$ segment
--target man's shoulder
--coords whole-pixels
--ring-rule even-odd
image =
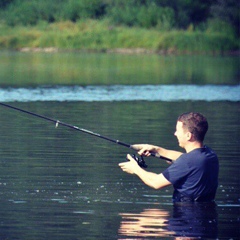
[[[205,145],[201,148],[197,148],[188,153],[186,153],[187,156],[198,155],[216,155],[216,153],[209,147]]]
[[[203,149],[203,153],[206,157],[207,158],[216,158],[217,159],[218,158],[216,153],[209,147],[208,146],[204,146]]]
[[[200,164],[209,159],[213,159],[218,160],[217,156],[213,150],[207,146],[202,147],[204,148],[199,148],[195,149],[190,152],[182,154],[176,161],[176,163],[181,164],[187,164],[190,166],[197,164],[197,165]]]

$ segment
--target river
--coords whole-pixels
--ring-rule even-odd
[[[82,59],[83,55],[65,53],[57,55],[4,52],[5,60],[1,68],[0,102],[77,126],[127,143],[151,143],[180,151],[174,134],[177,116],[183,112],[192,111],[202,112],[208,119],[210,128],[207,134],[205,144],[211,147],[218,154],[220,165],[219,187],[216,198],[216,205],[186,205],[174,206],[171,199],[172,193],[172,186],[157,191],[149,188],[134,176],[123,173],[118,167],[118,163],[124,161],[127,153],[134,153],[129,149],[112,143],[65,127],[15,110],[0,106],[0,139],[1,143],[0,178],[0,239],[110,239],[239,239],[239,211],[240,207],[239,186],[239,71],[234,66],[236,59],[228,58],[223,59],[210,57],[213,65],[202,69],[203,73],[190,83],[184,77],[188,70],[193,77],[197,71],[202,72],[195,66],[186,66],[182,71],[180,82],[170,82],[179,78],[178,73],[160,73],[171,78],[158,80],[160,72],[155,66],[162,61],[169,61],[158,56],[138,56],[92,55],[87,57],[95,59],[93,67],[85,62],[84,68],[80,67],[84,77],[88,71],[91,78],[95,77],[96,84],[77,83],[77,78],[70,85],[71,77],[67,74],[55,76],[57,69],[63,74],[71,59]],[[136,73],[143,81],[150,71],[154,79],[146,83],[130,80],[124,84],[117,82],[102,84],[98,78],[108,71],[111,76],[119,76],[116,68],[124,70],[119,77],[123,79],[127,76],[134,78],[129,72],[138,69]],[[169,165],[162,160],[150,157],[145,159],[149,171],[160,173]],[[184,68],[183,58],[172,57],[174,69]],[[198,62],[203,66],[209,66],[209,57],[199,57]],[[217,63],[222,67],[213,76]],[[184,61],[190,64],[192,59],[189,55]],[[151,60],[153,68],[144,66]],[[218,82],[219,73],[225,73]],[[171,70],[166,63],[166,72]],[[56,66],[57,57],[61,65]],[[112,60],[118,58],[118,65]],[[104,68],[103,62],[109,63]],[[126,62],[131,64],[127,69]],[[196,57],[192,61],[196,65]],[[52,82],[51,76],[57,80]],[[82,70],[88,66],[87,71]],[[63,56],[68,56],[64,61]],[[40,82],[40,74],[43,78]],[[39,79],[37,85],[35,79]],[[137,68],[141,64],[142,68]]]

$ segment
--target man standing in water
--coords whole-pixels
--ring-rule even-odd
[[[215,196],[218,185],[218,179],[219,165],[217,156],[211,149],[203,144],[204,138],[208,128],[208,123],[206,118],[202,114],[191,112],[189,113],[185,113],[179,116],[177,120],[175,135],[179,141],[179,146],[185,149],[186,153],[175,151],[152,145],[144,144],[137,144],[133,145],[134,149],[138,150],[140,155],[149,156],[153,153],[155,153],[173,160],[173,162],[166,170],[159,174],[146,171],[140,167],[134,159],[128,154],[127,156],[128,162],[124,162],[119,164],[122,170],[130,174],[135,174],[147,185],[155,189],[160,189],[172,184],[174,188],[173,198],[173,202],[209,202],[214,201]]]

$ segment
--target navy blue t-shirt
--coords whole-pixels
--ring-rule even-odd
[[[194,201],[199,201],[204,202],[213,201],[215,197],[216,192],[218,185],[218,179],[219,165],[217,156],[211,149],[206,146],[202,148],[195,149],[190,152],[182,154],[176,161],[163,172],[164,177],[170,182],[171,182],[174,188],[173,201],[182,201],[178,199],[180,195],[180,199],[185,197]]]

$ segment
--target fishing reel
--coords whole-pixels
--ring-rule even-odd
[[[147,165],[144,160],[142,156],[139,156],[139,157],[134,154],[131,155],[131,156],[138,164],[141,168],[147,168]]]

